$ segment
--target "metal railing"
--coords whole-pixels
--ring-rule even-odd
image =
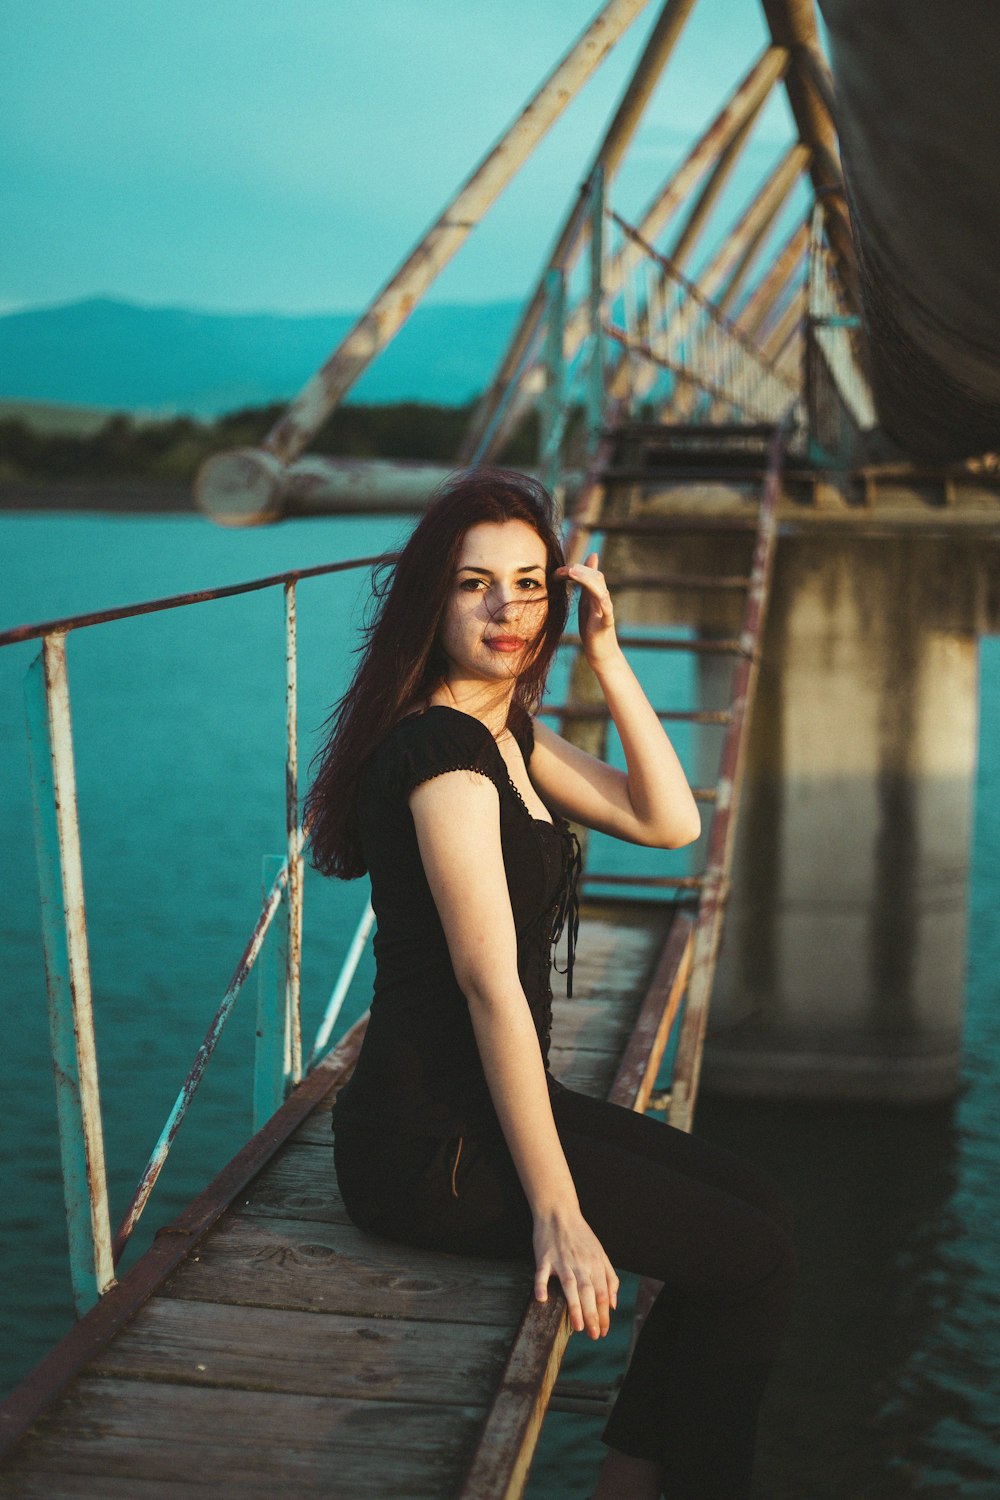
[[[609,216],[624,240],[642,251],[622,289],[620,311],[622,323],[606,323],[606,334],[621,347],[630,406],[643,399],[680,417],[718,421],[720,405],[728,421],[784,422],[800,398],[800,384],[779,374],[752,337],[722,312],[710,298],[667,257],[660,253],[637,229],[616,213]],[[635,362],[655,369],[640,382],[630,377]],[[656,394],[656,370],[666,374],[665,390]]]
[[[395,554],[380,554],[281,573],[237,584],[19,627],[0,633],[0,647],[40,639],[42,648],[25,675],[25,698],[46,981],[73,1295],[78,1312],[86,1311],[115,1281],[115,1268],[144,1209],[228,1019],[280,910],[285,916],[278,972],[259,985],[254,1065],[253,1113],[255,1131],[267,1120],[302,1076],[301,987],[303,848],[308,829],[299,822],[298,777],[296,589],[299,581],[389,562]],[[286,849],[284,855],[266,857],[264,891],[259,916],[114,1236],[111,1226],[92,1002],[66,644],[72,631],[280,586],[285,595],[286,797]],[[308,1067],[314,1067],[328,1043],[374,918],[367,902],[310,1052]]]

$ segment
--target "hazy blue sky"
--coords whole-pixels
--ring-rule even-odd
[[[143,302],[232,310],[327,311],[356,309],[369,299],[598,8],[597,0],[37,0],[33,5],[2,0],[0,78],[0,310],[106,294]],[[653,0],[433,289],[434,301],[487,301],[523,296],[658,8]],[[766,31],[758,0],[699,0],[615,196],[624,213],[635,211],[763,46]],[[743,189],[774,160],[790,129],[783,95],[763,118],[748,157]]]

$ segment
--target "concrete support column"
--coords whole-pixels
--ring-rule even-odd
[[[967,891],[977,744],[977,641],[969,607],[971,568],[968,545],[912,535],[852,536],[826,533],[783,538],[779,548],[739,824],[733,887],[713,999],[703,1078],[707,1089],[758,1095],[903,1101],[947,1098],[957,1087],[964,993]],[[705,680],[703,696],[715,702],[722,685]]]

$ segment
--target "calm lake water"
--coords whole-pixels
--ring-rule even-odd
[[[950,1105],[895,1110],[701,1101],[697,1129],[754,1157],[785,1184],[797,1206],[803,1279],[794,1325],[766,1406],[758,1471],[760,1500],[900,1500],[910,1496],[994,1500],[1000,1493],[997,1393],[1000,1388],[1000,921],[1000,641],[986,640],[982,652],[982,726],[972,887],[965,1073],[962,1093]],[[283,602],[278,590],[102,627],[69,637],[69,663],[93,979],[113,1217],[125,1204],[258,913],[262,858],[283,850]],[[29,644],[0,651],[0,845],[5,866],[0,926],[7,1024],[0,1060],[6,1121],[0,1148],[3,1231],[0,1291],[0,1381],[5,1389],[28,1370],[72,1320],[49,1052],[21,680],[38,647]],[[247,532],[223,532],[198,517],[0,514],[0,628],[392,548],[408,527],[401,520],[329,520]],[[254,980],[250,979],[152,1201],[133,1255],[247,1139]],[[299,588],[302,762],[349,670],[352,632],[364,604],[366,573],[308,582]],[[311,1038],[366,894],[361,883],[329,883],[307,871],[303,996],[306,1032]],[[589,1493],[598,1423],[555,1413],[548,1420],[528,1491],[534,1500],[568,1500]],[[566,1373],[592,1379],[627,1341],[627,1319],[622,1315],[607,1346],[572,1339]],[[352,987],[339,1031],[365,1008],[372,977],[367,957]],[[617,845],[600,853],[622,866],[634,853]]]

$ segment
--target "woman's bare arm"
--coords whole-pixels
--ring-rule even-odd
[[[596,1337],[608,1331],[609,1306],[616,1302],[618,1278],[595,1236],[582,1218],[575,1189],[553,1119],[539,1043],[517,968],[516,936],[502,856],[497,789],[485,775],[454,770],[420,784],[409,799],[424,868],[441,919],[458,984],[465,995],[492,1100],[535,1221],[536,1297],[545,1301],[549,1276],[555,1274],[565,1290],[573,1327]]]
[[[530,766],[531,779],[545,802],[554,810],[575,821],[631,842],[659,847],[678,847],[694,841],[700,833],[700,818],[691,789],[671,743],[618,644],[611,601],[603,576],[597,568],[597,553],[586,562],[558,570],[581,587],[580,632],[588,662],[597,677],[624,749],[627,771],[621,772],[574,746],[543,725],[535,726],[535,747]]]

